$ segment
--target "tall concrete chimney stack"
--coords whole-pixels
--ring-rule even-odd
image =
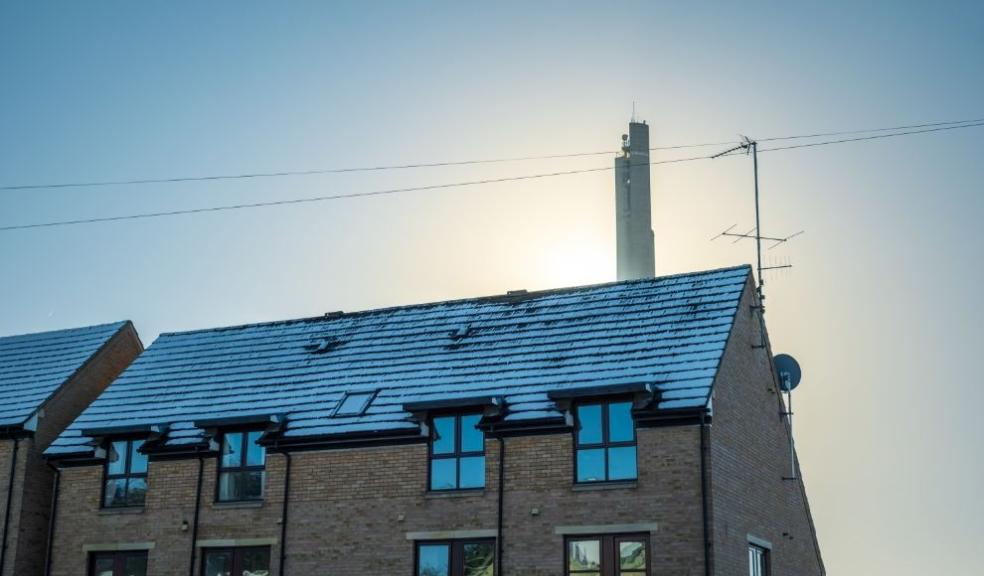
[[[649,148],[649,127],[645,122],[639,123],[633,118],[629,126],[629,134],[622,136],[622,155],[615,159],[616,211],[617,255],[617,277],[619,281],[655,277],[654,236],[651,226],[651,210]]]

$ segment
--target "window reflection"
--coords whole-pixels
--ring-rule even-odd
[[[597,540],[585,540],[583,541],[571,541],[569,544],[569,570],[574,571],[597,570],[601,568],[600,542]]]
[[[455,452],[456,440],[455,433],[456,425],[456,418],[452,417],[434,418],[433,425],[435,433],[433,439],[432,448],[433,454],[447,454]]]
[[[449,546],[445,545],[422,545],[418,547],[418,576],[450,576],[450,561]]]
[[[484,432],[478,428],[481,418],[480,414],[457,415],[434,417],[431,422],[430,465],[430,478],[429,487],[432,491],[463,489],[477,489],[485,486]]]
[[[648,576],[647,544],[648,535],[600,535],[598,536],[580,536],[567,539],[567,562],[565,576]]]
[[[262,500],[265,480],[265,448],[257,443],[262,437],[262,431],[252,431],[248,432],[228,432],[222,436],[222,449],[219,461],[219,469],[217,495],[218,501]]]
[[[139,452],[143,444],[143,440],[118,440],[110,443],[107,448],[107,459],[104,470],[104,476],[102,500],[103,507],[143,506],[147,489],[147,456]]]
[[[91,574],[95,576],[147,576],[147,553],[143,551],[121,551],[119,552],[102,552],[93,554],[91,558]]]
[[[270,576],[270,547],[236,547],[236,548],[214,549],[206,549],[203,554],[202,567],[202,575],[207,576]]]
[[[417,543],[417,557],[416,576],[495,576],[495,545],[493,540],[459,540],[457,541]]]
[[[493,543],[476,543],[463,545],[463,570],[464,576],[493,576],[494,572],[494,557],[495,553]]]
[[[588,403],[576,407],[577,434],[576,469],[575,477],[577,482],[595,482],[637,479],[637,463],[635,431],[631,412],[632,402]]]

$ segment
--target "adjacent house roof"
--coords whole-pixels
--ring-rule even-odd
[[[502,397],[506,402],[505,422],[563,417],[547,394],[572,388],[644,384],[658,388],[660,409],[705,407],[750,269],[746,266],[651,279],[409,306],[313,318],[161,335],[46,451],[54,456],[92,453],[83,430],[167,424],[166,446],[200,443],[205,432],[202,421],[276,414],[286,415],[285,440],[365,432],[414,431],[420,426],[405,409],[405,404],[478,397]],[[351,414],[350,408],[333,414],[348,393],[373,392],[363,413]],[[358,398],[350,404],[360,407],[366,399]]]
[[[0,337],[0,428],[21,427],[57,390],[89,361],[108,341],[129,323],[125,321],[110,324],[32,334]]]

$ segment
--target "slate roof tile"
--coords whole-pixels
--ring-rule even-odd
[[[52,455],[89,452],[80,430],[98,427],[170,423],[168,442],[173,445],[197,442],[204,433],[190,423],[207,418],[283,413],[289,416],[285,436],[292,438],[356,432],[414,429],[418,426],[401,407],[407,402],[493,395],[506,397],[509,421],[561,416],[547,396],[550,391],[574,387],[642,383],[656,384],[661,392],[661,408],[705,406],[751,268],[744,266],[674,276],[523,294],[416,305],[313,318],[161,335],[47,450]],[[363,415],[332,418],[331,414],[347,391],[379,391]]]
[[[0,426],[15,426],[23,424],[42,404],[127,323],[123,322],[38,333],[0,337]]]

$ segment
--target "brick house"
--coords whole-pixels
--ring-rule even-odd
[[[4,491],[0,499],[2,519],[0,554],[0,575],[37,576],[43,573],[54,472],[42,459],[42,452],[122,371],[142,350],[142,345],[130,321],[111,324],[0,338],[0,486]]]
[[[323,316],[315,318],[161,335],[45,452],[61,471],[48,573],[60,576],[363,574],[422,576],[491,576],[824,575],[802,480],[788,480],[790,438],[748,266],[668,277]]]

